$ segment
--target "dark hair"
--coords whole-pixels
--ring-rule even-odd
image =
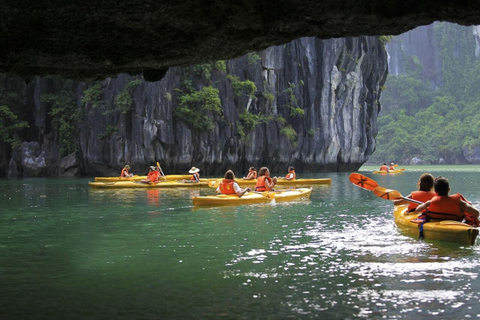
[[[249,170],[254,171],[256,171],[255,167],[251,166],[249,169]]]
[[[289,172],[294,170],[294,167],[293,166],[289,166],[288,169]]]
[[[435,192],[440,196],[447,196],[450,190],[449,183],[448,179],[444,177],[440,176],[435,179],[434,188],[435,186]]]
[[[434,185],[434,176],[428,173],[425,173],[421,175],[418,181],[419,190],[422,191],[431,191]]]
[[[265,172],[269,169],[266,167],[261,167],[258,173],[258,175],[259,177],[265,175]]]
[[[232,180],[235,179],[235,176],[233,171],[231,170],[227,170],[225,174],[224,179],[228,179]]]

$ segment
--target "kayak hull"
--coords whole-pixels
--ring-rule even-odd
[[[204,187],[208,186],[208,182],[186,183],[173,181],[162,181],[156,184],[151,184],[138,182],[128,181],[122,181],[118,182],[112,181],[114,182],[89,182],[90,187],[95,188],[111,189],[112,188],[187,188]]]
[[[241,197],[234,195],[226,195],[222,194],[218,195],[205,196],[193,197],[192,199],[194,206],[211,206],[234,205],[240,205],[264,203],[269,203],[274,201],[279,202],[286,202],[304,198],[309,199],[312,189],[310,188],[299,188],[301,189],[296,189],[281,191],[261,192],[263,193],[250,192]]]
[[[290,180],[278,179],[276,186],[286,186],[309,185],[322,185],[331,184],[331,178],[323,178],[321,179],[302,179]],[[241,179],[234,179],[240,186],[256,186],[256,179],[249,180]],[[218,184],[223,180],[219,179],[218,180],[209,182],[210,187],[214,188],[218,187]]]
[[[147,176],[140,176],[136,175],[132,177],[123,178],[119,177],[95,177],[95,182],[107,182],[134,181],[138,181],[147,179]],[[168,181],[184,180],[183,179],[189,180],[190,179],[192,175],[166,175],[165,178]],[[202,178],[201,181],[203,180]]]
[[[379,171],[377,170],[372,172],[372,173],[377,174],[399,174],[404,172],[405,170],[401,169],[403,170],[395,170],[393,171],[391,170],[387,172],[388,171]]]
[[[436,221],[428,222],[423,225],[423,230],[424,238],[428,240],[439,240],[457,243],[464,245],[474,245],[479,232],[479,229],[458,221],[448,220]],[[408,205],[401,205],[399,206],[395,206],[394,213],[395,223],[401,228],[411,235],[417,237],[419,236],[419,225],[412,222],[411,221],[419,216],[419,214],[413,214],[406,212]]]

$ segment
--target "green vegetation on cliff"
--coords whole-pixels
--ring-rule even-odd
[[[415,157],[437,164],[442,158],[448,163],[465,162],[474,149],[480,147],[480,91],[478,85],[480,78],[480,60],[475,55],[475,39],[472,34],[472,29],[447,23],[437,23],[434,28],[436,44],[440,49],[443,85],[438,88],[432,88],[428,79],[423,76],[424,72],[422,65],[417,57],[411,57],[407,64],[408,68],[404,74],[388,76],[382,98],[382,108],[381,115],[378,120],[379,132],[376,138],[377,148],[370,160],[375,162],[392,161],[397,162]]]

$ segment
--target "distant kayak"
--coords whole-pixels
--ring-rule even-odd
[[[372,173],[377,174],[399,174],[404,172],[406,170],[404,169],[398,169],[396,170],[391,170],[387,172],[388,171],[379,171],[377,170],[372,172]]]
[[[423,229],[424,239],[429,240],[440,240],[458,243],[464,245],[473,245],[479,232],[479,229],[462,222],[450,220],[444,220],[442,221],[434,221],[428,222],[423,225]],[[413,236],[418,238],[419,234],[419,225],[410,221],[417,218],[419,214],[412,214],[406,211],[408,206],[406,205],[402,205],[398,206],[395,206],[394,211],[395,224],[403,229]]]
[[[138,181],[147,179],[146,175],[141,176],[137,175],[134,175],[136,176],[123,178],[121,177],[95,177],[95,182],[111,182],[130,181]],[[188,174],[186,175],[165,175],[163,179],[163,176],[162,179],[163,181],[165,177],[165,180],[170,181],[182,180],[184,179],[188,180],[190,179],[192,175]],[[203,180],[207,181],[207,179],[200,179],[201,181]]]
[[[158,183],[154,184],[130,181],[121,181],[117,182],[113,181],[111,182],[89,182],[90,187],[95,188],[176,188],[180,187],[182,188],[203,187],[208,186],[208,182],[204,181],[198,182],[190,182],[192,183],[187,182],[169,181],[162,181]]]
[[[314,185],[331,184],[331,178],[323,178],[317,179],[311,178],[313,179],[298,179],[294,180],[278,179],[276,185],[280,185],[284,186],[289,185]],[[249,180],[241,179],[234,179],[240,186],[256,186],[256,179]],[[216,180],[211,180],[208,185],[213,188],[217,188],[222,179]]]
[[[194,206],[209,206],[232,205],[257,204],[258,203],[268,203],[273,201],[280,202],[291,201],[304,198],[309,199],[312,189],[310,188],[300,188],[296,189],[277,191],[255,192],[250,192],[240,197],[236,195],[229,195],[221,194],[217,195],[193,197],[192,199]]]

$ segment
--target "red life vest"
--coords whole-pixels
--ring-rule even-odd
[[[417,200],[422,202],[426,202],[430,200],[437,195],[435,192],[429,191],[413,191],[415,192],[411,192],[411,197],[413,200]],[[408,211],[413,212],[418,206],[418,204],[410,202],[408,206]]]
[[[436,196],[431,199],[431,203],[429,207],[427,212],[427,216],[432,219],[445,220],[453,220],[462,221],[464,217],[464,213],[462,211],[460,205],[461,197],[458,193],[450,196]]]
[[[256,179],[257,177],[257,172],[255,171],[249,171],[248,175],[247,176],[248,179]]]
[[[119,177],[127,177],[129,173],[128,174],[128,169],[124,168],[123,168],[121,172],[121,176]]]
[[[236,192],[233,186],[233,185],[235,181],[231,179],[223,179],[219,186],[219,189],[222,194],[236,194]]]
[[[385,165],[383,165],[381,166],[379,171],[388,171],[388,167]]]
[[[157,182],[160,176],[160,173],[156,171],[151,171],[147,176],[148,180],[150,180],[152,182]]]
[[[296,175],[294,170],[290,171],[285,177],[285,178],[289,178],[290,174],[294,173],[293,174],[293,179],[291,180],[295,180],[296,179]]]
[[[191,181],[195,181],[199,182],[200,181],[200,177],[199,173],[194,173],[191,177],[190,179]]]
[[[395,167],[391,166],[390,165],[389,170],[393,171],[391,170],[395,171]]]
[[[272,179],[268,177],[264,176],[258,177],[255,189],[255,191],[270,191],[270,190],[266,183],[265,184],[265,180],[268,180],[270,184],[272,183]]]

